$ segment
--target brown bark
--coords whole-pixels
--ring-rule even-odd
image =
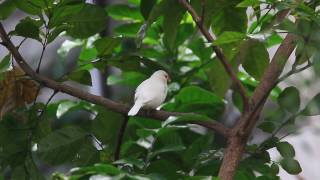
[[[227,147],[224,151],[224,155],[223,159],[218,176],[223,180],[232,180],[233,178],[233,176],[242,157],[242,155],[244,151],[246,143],[246,138],[239,136],[233,136],[229,138],[228,142]]]

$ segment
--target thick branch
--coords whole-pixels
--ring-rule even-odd
[[[246,110],[249,104],[249,99],[247,96],[247,95],[246,91],[244,87],[241,83],[236,74],[233,70],[231,65],[224,54],[220,48],[216,46],[212,46],[214,51],[216,54],[216,55],[224,67],[226,71],[235,85],[236,85],[244,103],[244,106]],[[185,7],[192,17],[198,27],[203,35],[204,35],[208,42],[212,42],[215,40],[214,39],[204,25],[203,21],[202,20],[198,15],[191,5],[185,0],[179,0],[180,3]]]
[[[115,102],[109,99],[99,96],[94,95],[80,89],[70,86],[66,84],[57,82],[51,79],[37,73],[29,66],[13,44],[9,38],[3,27],[0,22],[0,36],[3,42],[6,47],[12,54],[16,61],[19,65],[25,72],[29,76],[34,80],[47,87],[70,95],[95,104],[101,105],[111,110],[122,114],[127,116],[130,107],[127,105]],[[138,116],[150,118],[163,121],[167,119],[168,117],[173,116],[180,116],[185,115],[190,113],[169,112],[163,111],[154,111],[153,113],[149,113],[145,110],[141,110],[138,114]],[[193,124],[197,124],[199,125],[215,131],[220,134],[226,137],[229,135],[229,129],[220,123],[216,122],[193,122]]]
[[[256,104],[262,100],[264,95],[271,91],[274,87],[274,85],[277,81],[279,77],[282,72],[285,65],[288,60],[289,57],[293,51],[295,47],[295,42],[294,44],[295,38],[296,40],[295,35],[291,34],[288,34],[285,38],[280,46],[277,50],[270,64],[264,74],[262,78],[261,82],[255,90],[252,97],[252,101]]]

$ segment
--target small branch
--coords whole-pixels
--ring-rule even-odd
[[[19,50],[22,45],[28,38],[24,38],[19,44],[17,47]]]
[[[42,51],[40,57],[40,59],[39,59],[36,71],[36,73],[39,73],[41,65],[45,50],[46,50],[47,45],[48,41],[49,29],[47,25],[45,24],[46,31],[45,36],[44,42],[42,44],[43,48],[42,46]]]
[[[127,125],[129,118],[128,116],[125,116],[122,123],[117,137],[118,137],[116,146],[114,159],[115,161],[120,159],[121,146],[122,146],[124,136]]]
[[[313,65],[315,63],[308,61],[308,64],[303,67],[298,69],[294,68],[292,68],[289,72],[278,79],[277,82],[278,83],[284,80],[294,74],[300,73],[301,72],[307,69]]]
[[[73,87],[63,83],[57,82],[51,79],[37,73],[28,65],[17,49],[10,40],[1,23],[0,24],[0,36],[3,41],[7,44],[7,49],[11,52],[15,59],[15,60],[27,75],[34,80],[38,82],[42,85],[60,92],[65,93],[89,102],[103,106],[111,110],[122,114],[126,116],[130,108],[129,106],[121,103],[116,102],[106,98],[89,93],[78,88]],[[166,119],[171,116],[181,116],[191,114],[191,113],[170,112],[164,111],[155,111],[149,114],[147,110],[141,110],[138,114],[138,116],[145,117],[161,121],[167,120]],[[202,126],[215,131],[223,136],[228,137],[230,129],[226,127],[222,124],[216,121],[212,122],[203,122],[199,121],[193,123]]]
[[[254,28],[252,28],[250,32],[249,33],[249,34],[253,33],[256,29],[258,27],[259,27],[266,17],[270,12],[272,9],[273,8],[269,8],[267,12],[265,13],[261,19],[257,19],[257,23],[255,24]]]
[[[38,125],[40,120],[41,120],[42,117],[45,112],[46,109],[53,98],[58,92],[59,91],[54,90],[54,91],[50,97],[48,99],[45,105],[42,109],[39,116],[38,117],[38,121],[37,119],[36,124],[34,128],[35,129],[36,129]]]
[[[213,49],[216,54],[216,55],[224,67],[224,68],[237,88],[242,98],[244,105],[245,110],[247,110],[249,106],[249,97],[248,97],[245,89],[241,82],[237,77],[236,73],[234,72],[232,67],[220,48],[216,46],[212,46]],[[203,23],[202,24],[202,19],[198,16],[196,12],[190,4],[185,0],[179,0],[180,4],[184,6],[190,14],[203,35],[204,35],[208,42],[212,42],[215,40],[214,39],[207,29],[205,27]]]
[[[295,114],[290,117],[279,126],[272,134],[270,138],[271,138],[275,137],[280,130],[289,123],[290,123],[291,120],[296,118],[299,114],[298,112],[297,114]]]
[[[6,44],[4,42],[0,42],[0,45],[4,46],[5,48],[6,46]]]

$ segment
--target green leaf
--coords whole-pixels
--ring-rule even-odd
[[[206,152],[211,148],[214,141],[214,137],[213,134],[206,134],[208,135],[201,136],[198,138],[194,140],[192,140],[192,142],[188,147],[183,153],[182,160],[183,158],[183,162],[187,167],[194,168],[195,168],[198,161],[202,161],[203,156],[206,156],[205,153]]]
[[[175,97],[175,102],[166,104],[163,108],[169,110],[173,110],[183,112],[191,112],[208,115],[210,117],[217,118],[223,110],[224,108],[224,104],[221,98],[211,92],[196,86],[191,86],[181,89],[180,91]]]
[[[94,166],[84,167],[82,167],[73,171],[72,172],[73,175],[81,175],[80,177],[82,176],[96,174],[105,174],[110,175],[112,176],[117,175],[121,173],[121,170],[111,165],[107,164],[95,164]]]
[[[77,71],[73,71],[68,75],[68,79],[72,80],[73,81],[78,82],[78,83],[90,86],[92,85],[91,75],[90,75],[89,71],[85,70],[75,70]]]
[[[112,163],[116,165],[121,165],[125,166],[131,164],[129,165],[133,165],[139,168],[139,169],[143,169],[144,165],[144,161],[140,159],[132,158],[124,158],[126,159],[121,159],[114,162]]]
[[[98,54],[97,50],[95,49],[97,48],[89,48],[83,47],[79,56],[80,62],[80,64],[85,64],[92,61],[93,60],[95,60]]]
[[[178,174],[179,168],[174,164],[169,161],[162,159],[158,160],[157,160],[150,164],[150,165],[147,169],[147,173],[150,174],[155,174],[159,175],[163,179],[180,179]]]
[[[49,33],[48,38],[48,43],[50,43],[56,39],[60,34],[68,29],[68,26],[66,25],[62,25],[57,27],[56,27]]]
[[[272,164],[270,167],[273,174],[278,174],[279,172],[279,166],[277,164],[273,163]]]
[[[300,107],[300,96],[299,92],[297,88],[290,86],[292,87],[288,87],[282,91],[282,92],[279,96],[277,100],[278,100],[278,105],[279,103],[280,107],[292,113],[297,113]]]
[[[320,115],[320,94],[317,94],[317,95],[313,97],[302,111],[301,114],[305,116],[311,116]]]
[[[36,15],[41,14],[41,10],[45,7],[45,1],[43,0],[13,0],[16,6],[16,7],[25,12],[29,14]]]
[[[268,121],[264,121],[266,122],[263,122],[257,127],[267,133],[271,133],[275,130],[277,126],[276,127],[275,123]]]
[[[39,29],[41,24],[40,20],[32,19],[30,17],[26,17],[28,18],[23,19],[16,25],[15,29],[15,33],[20,36],[31,38],[41,41],[40,37],[39,36],[40,31]]]
[[[218,95],[219,97],[224,98],[225,96],[225,94],[229,88],[230,84],[231,86],[231,81],[223,66],[219,60],[215,58],[210,64],[208,69],[206,71],[209,80],[210,86],[214,93]]]
[[[40,141],[39,146],[39,152],[46,152],[55,150],[72,143],[78,141],[78,140],[83,138],[88,135],[88,134],[81,129],[77,127],[69,126],[70,127],[65,127],[61,129],[57,130],[50,134],[46,137]]]
[[[92,132],[98,140],[109,147],[111,151],[115,150],[113,149],[116,145],[118,138],[117,134],[123,121],[123,117],[121,114],[110,111],[103,107],[97,106],[99,107],[96,107],[98,114],[94,120],[93,121],[93,125],[92,123],[91,130]]]
[[[122,72],[121,75],[110,75],[107,80],[107,84],[110,85],[123,85],[133,87],[137,87],[141,82],[147,78],[144,74],[137,72]]]
[[[113,5],[109,5],[107,9],[108,15],[117,20],[121,20],[125,21],[132,20],[138,20],[142,21],[143,19],[143,17],[141,15],[138,7],[132,6],[125,4],[117,4]]]
[[[270,149],[274,147],[276,147],[277,143],[279,142],[279,138],[275,137],[272,137],[267,139],[262,143],[261,143],[260,147],[262,150],[266,150]]]
[[[9,53],[8,55],[7,55],[1,60],[0,65],[0,73],[1,73],[5,72],[9,70],[11,65],[10,61],[11,57]]]
[[[160,154],[165,153],[172,152],[176,152],[181,151],[186,149],[187,148],[183,145],[169,144],[167,145],[166,145],[163,147],[156,150],[150,154],[150,158],[153,158]]]
[[[74,17],[83,7],[83,2],[81,1],[74,1],[71,3],[59,3],[54,9],[54,11],[52,11],[52,17],[51,17],[48,25],[50,29],[55,28],[53,27],[58,28],[56,27],[67,25],[65,26],[69,27],[68,21]]]
[[[290,143],[286,142],[278,142],[276,148],[277,146],[277,149],[281,155],[282,157],[287,158],[293,158],[295,155],[295,151],[293,147]]]
[[[193,54],[194,54],[199,57],[201,61],[208,61],[206,60],[210,59],[211,55],[212,55],[213,51],[211,47],[205,47],[205,43],[203,39],[201,38],[199,38],[189,43],[189,48],[192,50]]]
[[[76,38],[86,38],[100,32],[106,28],[105,26],[106,24],[107,15],[103,8],[102,8],[98,6],[89,4],[85,4],[76,14],[67,20],[67,25],[68,23],[69,27],[66,32],[73,37]]]
[[[154,150],[149,154],[149,158],[151,159],[160,154],[172,152],[176,152],[184,150],[186,148],[183,143],[182,139],[178,133],[177,134],[177,130],[182,129],[179,127],[162,127],[164,128],[160,128],[156,135],[156,141],[154,142],[152,150]]]
[[[148,19],[149,15],[157,1],[158,0],[141,0],[140,7],[140,11],[146,21]]]
[[[0,4],[0,20],[4,20],[8,18],[16,8],[14,2],[15,1],[9,0],[5,1]]]
[[[229,2],[225,4],[217,2],[216,3],[217,8],[214,8],[218,11],[214,11],[213,15],[212,16],[212,28],[214,33],[219,36],[222,33],[226,31],[232,31],[241,32],[245,33],[247,28],[247,20],[246,9],[242,8],[236,8],[233,6],[237,5],[233,3],[237,1],[227,1]]]
[[[143,23],[132,23],[128,24],[125,24],[118,26],[114,29],[114,31],[117,35],[121,36],[134,38],[136,37],[139,30],[142,24]]]
[[[77,102],[71,101],[64,101],[60,102],[56,110],[56,114],[57,118],[60,118],[65,114],[72,108],[76,107],[78,104]]]
[[[279,127],[284,120],[286,116],[286,112],[282,109],[280,108],[275,110],[274,110],[266,114],[265,120],[261,123],[258,127],[265,132],[270,133],[271,133],[278,127]]]
[[[166,0],[163,1],[164,5],[163,6],[164,10],[164,14],[163,27],[164,35],[163,39],[164,43],[168,49],[172,51],[178,47],[175,47],[175,44],[177,36],[178,28],[183,15],[185,11],[185,8],[182,7],[178,1]]]
[[[82,144],[81,143],[88,135],[88,133],[77,127],[69,126],[70,127],[65,127],[57,130],[48,135],[39,142],[38,147],[38,151],[42,159],[51,164],[60,164],[69,161],[71,161],[80,148]]]
[[[292,175],[299,174],[302,170],[298,161],[292,158],[284,158],[280,163],[283,169],[289,173],[290,174],[294,174]]]
[[[248,6],[256,7],[260,5],[260,4],[259,0],[243,0],[242,2],[237,5],[237,7],[250,7]]]
[[[162,126],[166,126],[170,124],[181,123],[199,122],[201,121],[202,122],[212,122],[213,120],[206,116],[197,114],[186,114],[188,115],[179,116],[175,117],[177,116],[170,116],[167,120],[162,123]]]
[[[102,153],[98,150],[97,150],[95,146],[92,145],[92,140],[90,139],[89,138],[86,142],[85,140],[82,146],[77,153],[77,154],[74,160],[73,159],[74,163],[78,166],[80,166],[91,165],[100,162],[100,156]]]
[[[242,63],[243,68],[252,76],[257,80],[260,80],[263,74],[269,63],[269,55],[263,43],[255,40],[249,40],[243,44],[241,48],[239,56],[240,56]]]
[[[114,48],[120,45],[121,39],[122,38],[105,37],[100,39],[99,39],[94,42],[94,45],[98,52],[99,57],[100,56],[103,56],[111,54],[113,52]]]
[[[273,34],[266,39],[266,44],[267,48],[269,48],[276,45],[280,44],[283,40],[283,38],[279,35],[276,33],[271,33]]]
[[[231,43],[240,41],[246,38],[246,35],[243,33],[228,31],[223,32],[219,37],[218,35],[218,38],[212,43],[215,45],[219,45]]]

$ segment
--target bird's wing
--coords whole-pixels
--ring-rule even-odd
[[[155,82],[151,81],[153,80],[149,78],[142,82],[137,88],[135,94],[135,101],[139,100],[143,102],[144,103],[146,103],[150,101],[155,98],[158,94],[158,92],[153,89],[155,89],[154,86],[156,85]]]

